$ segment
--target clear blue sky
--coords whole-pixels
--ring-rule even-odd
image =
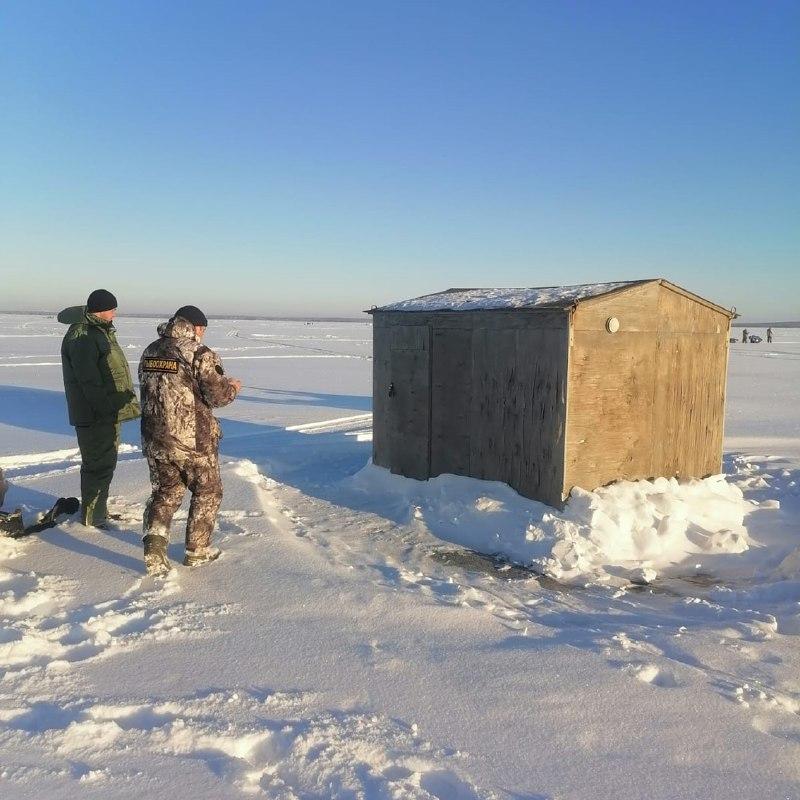
[[[780,1],[538,2],[534,0],[201,2],[7,0],[0,9],[0,178],[0,308],[56,308],[83,300],[90,289],[103,285],[117,294],[122,311],[170,311],[187,301],[210,313],[351,314],[369,306],[454,286],[534,286],[663,276],[754,318],[800,318],[800,3]]]

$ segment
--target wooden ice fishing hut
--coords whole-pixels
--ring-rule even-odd
[[[627,282],[526,289],[455,289],[372,309],[374,348],[373,387],[373,463],[418,480],[448,473],[506,482],[523,495],[560,507],[574,486],[592,489],[616,480],[664,476],[703,477],[720,471],[730,321],[734,313],[661,278]]]

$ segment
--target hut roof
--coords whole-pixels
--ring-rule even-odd
[[[456,288],[395,303],[374,309],[374,311],[421,311],[425,312],[547,308],[568,307],[580,301],[646,282],[648,281],[628,281],[564,286],[521,288]]]
[[[443,312],[496,310],[569,308],[582,301],[623,290],[646,283],[657,282],[679,293],[729,316],[733,316],[732,312],[705,299],[693,294],[666,280],[656,279],[545,287],[521,288],[453,288],[445,291],[410,299],[371,309],[369,313],[380,312]]]

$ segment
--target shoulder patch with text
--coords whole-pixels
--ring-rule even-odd
[[[179,363],[178,359],[166,358],[147,357],[143,359],[142,367],[145,372],[168,373],[177,374],[179,370]]]

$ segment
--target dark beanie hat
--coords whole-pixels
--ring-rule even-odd
[[[104,289],[97,289],[90,294],[87,300],[87,311],[91,313],[108,311],[117,308],[117,301],[114,295],[110,292]]]
[[[198,308],[192,305],[185,305],[177,310],[174,315],[174,317],[180,317],[186,320],[195,326],[208,327],[208,321],[204,313]]]

